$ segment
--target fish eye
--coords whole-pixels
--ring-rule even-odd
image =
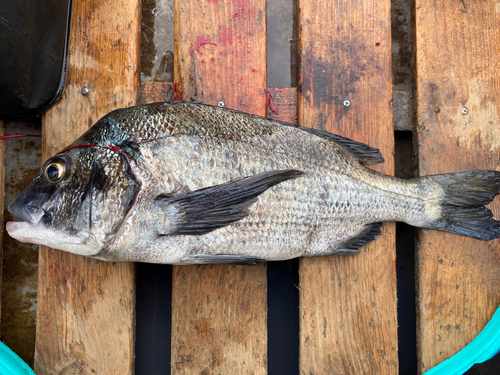
[[[62,179],[65,173],[66,169],[66,168],[65,164],[61,161],[53,161],[46,166],[45,171],[45,178],[50,182],[57,182]]]

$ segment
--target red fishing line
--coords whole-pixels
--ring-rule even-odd
[[[41,135],[33,134],[18,134],[16,135],[8,135],[0,136],[0,139],[16,138],[25,137],[41,137]]]

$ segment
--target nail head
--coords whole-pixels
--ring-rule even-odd
[[[81,89],[81,93],[84,95],[88,95],[89,91],[90,90],[86,87],[84,87]]]
[[[467,115],[469,112],[468,108],[464,107],[462,109],[462,113],[463,115]]]
[[[347,107],[351,105],[351,103],[349,99],[345,99],[343,103],[343,105]]]

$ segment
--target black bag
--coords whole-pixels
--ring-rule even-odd
[[[34,117],[44,112],[60,98],[64,85],[68,44],[71,7],[71,0],[0,0],[0,119],[26,119]]]

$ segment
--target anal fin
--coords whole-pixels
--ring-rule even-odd
[[[216,264],[237,265],[241,265],[254,266],[258,263],[268,261],[265,259],[241,255],[225,255],[205,254],[200,255],[188,255],[183,258],[182,262],[186,264]]]
[[[357,236],[352,238],[345,243],[341,248],[341,249],[335,252],[335,255],[347,255],[354,254],[360,252],[360,248],[364,245],[377,239],[381,233],[380,229],[384,223],[378,222],[376,223],[372,223],[366,226],[364,230],[360,232]]]

